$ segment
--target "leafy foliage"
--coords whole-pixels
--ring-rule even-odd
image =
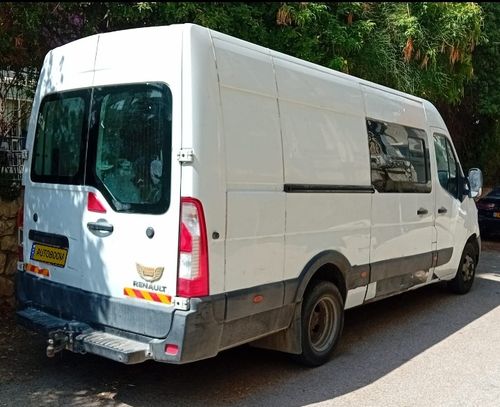
[[[500,107],[500,76],[498,70],[498,55],[500,7],[495,3],[439,2],[399,3],[395,2],[204,2],[100,2],[50,2],[46,3],[1,3],[0,11],[0,69],[39,68],[46,52],[51,48],[81,37],[97,33],[135,27],[192,22],[313,62],[429,99],[443,109],[446,121],[463,133],[464,129],[470,129],[470,133],[458,135],[459,154],[467,156],[466,162],[471,163],[477,159],[492,161],[477,150],[487,140],[496,140]],[[473,123],[478,120],[492,124],[481,129],[488,135],[479,133]],[[470,117],[464,125],[465,117]]]
[[[487,39],[477,46],[472,55],[474,67],[474,76],[466,85],[463,99],[458,105],[450,106],[444,103],[439,106],[456,144],[465,168],[479,167],[483,170],[485,178],[485,184],[490,186],[500,184],[500,66],[498,62],[500,58],[500,3],[480,3],[484,13],[484,26],[481,34]]]
[[[475,76],[474,80],[469,88],[469,93],[477,95],[477,102],[479,112],[486,115],[500,117],[500,66],[498,62],[500,61],[500,3],[482,3],[481,5],[485,13],[484,32],[487,37],[488,41],[477,48],[474,54]]]
[[[481,36],[482,14],[480,6],[474,3],[360,3],[281,3],[271,2],[249,3],[213,2],[202,3],[180,2],[148,2],[130,3],[116,2],[88,3],[3,3],[0,21],[2,29],[0,51],[3,56],[2,65],[40,67],[43,56],[50,48],[86,35],[108,31],[142,26],[192,22],[320,64],[431,99],[454,103],[461,99],[464,84],[472,77],[472,50],[485,39]]]

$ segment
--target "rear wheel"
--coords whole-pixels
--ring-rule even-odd
[[[451,291],[458,294],[464,294],[468,292],[471,288],[474,280],[477,263],[477,254],[475,248],[469,241],[465,247],[463,252],[457,272],[456,276],[452,280],[448,282],[448,286]]]
[[[344,306],[342,297],[338,289],[333,283],[326,281],[320,281],[313,286],[306,294],[302,307],[301,331],[302,335],[302,353],[296,357],[298,361],[308,366],[318,366],[328,361],[340,338],[343,327],[344,317]]]

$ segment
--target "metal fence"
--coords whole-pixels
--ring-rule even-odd
[[[11,200],[17,198],[20,192],[22,182],[23,166],[27,156],[27,151],[25,147],[26,140],[25,137],[0,137],[0,197],[5,200]]]

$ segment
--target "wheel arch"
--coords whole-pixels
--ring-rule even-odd
[[[347,290],[348,276],[351,269],[350,263],[345,256],[336,251],[329,250],[321,252],[316,255],[305,265],[296,281],[295,296],[290,291],[290,301],[295,302],[294,313],[290,325],[287,329],[253,342],[251,344],[252,346],[281,351],[297,355],[302,353],[302,340],[301,319],[303,298],[311,288],[313,286],[312,282],[324,280],[329,281],[336,285],[342,297],[344,305],[347,297]]]
[[[466,244],[470,242],[473,246],[475,250],[476,254],[476,263],[478,262],[480,253],[481,253],[481,243],[479,235],[478,237],[475,233],[471,235],[466,242]]]
[[[316,255],[306,264],[298,278],[298,286],[295,301],[300,302],[311,286],[310,282],[319,281],[329,281],[335,284],[339,290],[345,303],[347,296],[347,288],[348,274],[351,269],[351,265],[347,258],[339,252],[331,250],[321,252]]]
[[[454,277],[450,280],[448,280],[447,285],[451,292],[462,295],[468,293],[472,286],[479,258],[480,248],[480,242],[478,238],[474,233],[467,240],[462,251],[458,267]],[[475,257],[474,262],[474,266],[471,270],[470,264],[465,262],[466,258],[464,256],[469,253]]]

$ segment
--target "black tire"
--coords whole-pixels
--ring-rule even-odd
[[[458,294],[464,294],[470,291],[474,280],[478,256],[475,248],[469,241],[464,248],[457,272],[455,277],[447,283],[451,292]]]
[[[344,305],[342,297],[338,289],[333,283],[326,281],[320,281],[307,290],[302,306],[301,327],[302,349],[301,355],[295,355],[295,359],[300,363],[312,367],[321,365],[328,361],[335,348],[339,341],[343,329],[344,321]]]

